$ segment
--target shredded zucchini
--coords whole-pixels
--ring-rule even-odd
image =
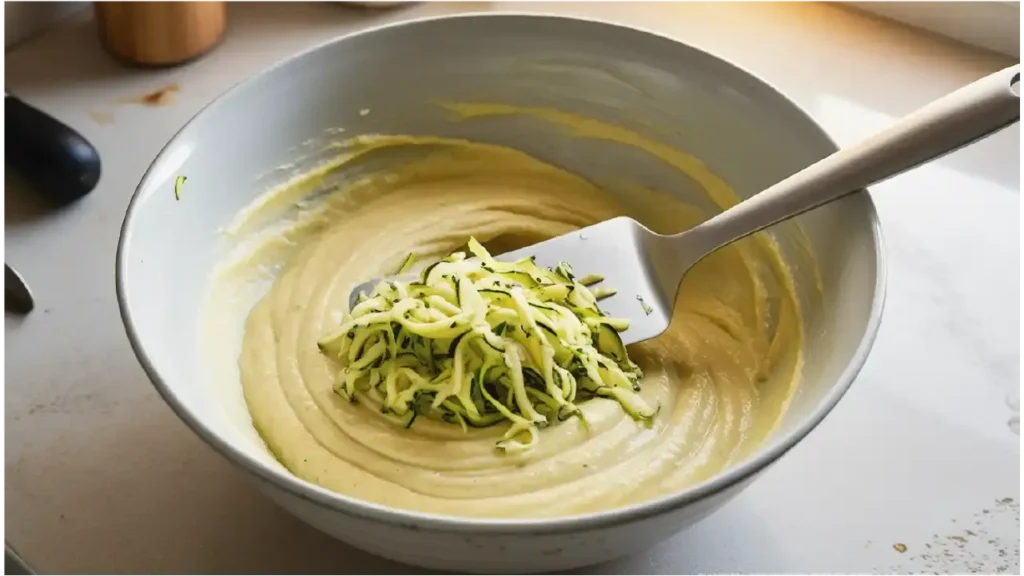
[[[645,315],[649,315],[653,312],[653,308],[646,303],[642,296],[638,295],[637,294],[636,298],[640,305]]]
[[[531,258],[509,263],[496,261],[473,237],[467,242],[474,259],[459,251],[423,269],[417,282],[382,281],[369,295],[362,295],[336,331],[317,342],[321,351],[340,366],[334,391],[349,401],[368,401],[398,425],[410,427],[417,417],[432,418],[463,427],[509,426],[497,448],[509,452],[528,450],[538,442],[538,429],[575,417],[586,423],[578,403],[596,397],[615,399],[633,419],[649,424],[656,413],[638,394],[642,370],[629,359],[618,333],[628,329],[628,320],[605,317],[596,304],[598,297],[583,284],[601,281],[595,275],[576,281],[569,263],[562,262],[552,270],[536,265]],[[405,272],[414,260],[410,254],[401,268]],[[600,296],[614,292],[598,289]]]
[[[396,273],[396,275],[400,275],[410,271],[415,263],[415,255],[410,253],[404,260],[402,264]]]
[[[181,193],[184,185],[188,177],[179,175],[176,178],[174,186],[174,191],[175,199],[180,201],[181,197]]]

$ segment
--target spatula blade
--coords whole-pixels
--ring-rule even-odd
[[[532,256],[538,265],[551,268],[564,261],[572,265],[575,276],[579,279],[592,273],[604,276],[604,281],[590,288],[603,287],[617,290],[616,294],[600,301],[599,307],[608,317],[625,318],[630,321],[630,327],[620,335],[625,345],[649,339],[661,334],[669,325],[672,309],[659,295],[654,275],[645,256],[644,239],[652,233],[631,218],[618,217],[530,246],[496,256],[497,260],[509,262]],[[369,294],[381,279],[375,279],[355,287],[351,293],[350,305],[355,303],[360,291]],[[394,278],[406,281],[415,279],[416,275],[402,275]]]

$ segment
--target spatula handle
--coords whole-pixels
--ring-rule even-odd
[[[61,204],[75,200],[87,194],[95,188],[100,176],[100,159],[97,151],[82,135],[53,117],[9,94],[5,94],[5,160],[12,166],[42,195],[51,201]]]
[[[1019,64],[978,80],[912,113],[881,132],[835,153],[686,232],[686,242],[700,242],[700,248],[710,252],[733,241],[906,171],[977,141],[1017,122],[1020,117],[1019,86],[1020,72]]]

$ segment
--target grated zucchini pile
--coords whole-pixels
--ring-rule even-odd
[[[369,296],[362,295],[335,333],[318,341],[321,352],[341,365],[334,391],[345,399],[378,407],[384,416],[408,428],[420,416],[468,427],[484,427],[506,423],[510,425],[496,448],[510,452],[524,451],[537,443],[538,429],[575,417],[587,424],[578,404],[596,396],[614,399],[632,418],[649,424],[656,413],[638,394],[642,370],[630,360],[618,334],[628,328],[628,320],[608,318],[598,309],[597,300],[615,291],[586,288],[603,279],[595,275],[576,280],[568,263],[561,263],[553,270],[537,266],[531,257],[512,263],[498,262],[472,237],[467,245],[474,258],[458,251],[421,271],[418,282],[382,281]],[[414,259],[410,254],[399,273],[412,267]]]

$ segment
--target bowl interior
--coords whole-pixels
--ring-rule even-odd
[[[668,39],[623,27],[564,18],[508,15],[446,18],[403,24],[344,38],[293,58],[236,87],[200,113],[162,151],[139,186],[124,225],[118,260],[118,293],[132,340],[146,369],[178,413],[208,437],[217,437],[236,451],[284,472],[265,450],[248,421],[234,366],[237,357],[222,358],[225,370],[210,372],[204,355],[200,321],[211,272],[232,247],[222,233],[241,210],[274,185],[324,159],[309,144],[361,133],[421,134],[460,137],[512,146],[599,182],[630,181],[671,192],[709,211],[714,209],[695,182],[651,156],[611,142],[578,137],[545,121],[503,116],[456,121],[437,101],[482,102],[557,109],[627,127],[696,157],[745,198],[835,150],[823,132],[793,104],[757,79],[711,56]],[[857,194],[772,229],[795,278],[805,324],[806,350],[801,387],[770,443],[782,441],[837,398],[859,366],[864,343],[872,335],[881,266],[873,208],[866,194]],[[227,326],[216,336],[229,352],[243,330],[240,321]],[[180,201],[174,198],[174,181],[179,174],[187,177]]]

